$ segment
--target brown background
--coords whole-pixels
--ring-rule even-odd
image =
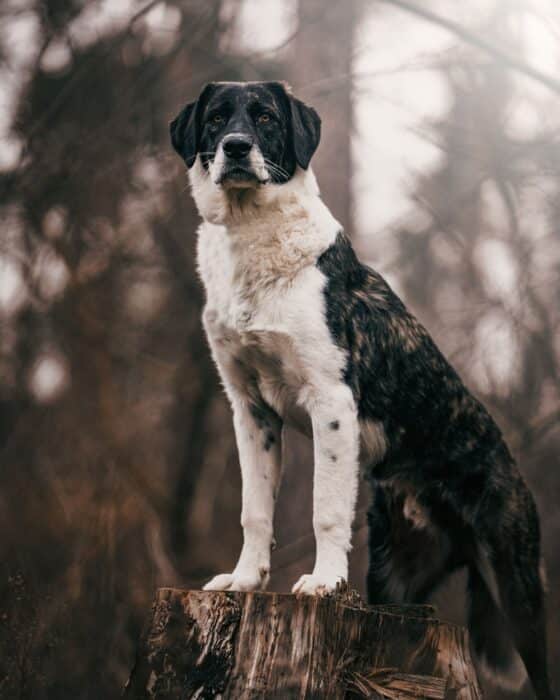
[[[276,50],[250,52],[236,42],[234,28],[244,3],[230,0],[168,0],[169,27],[156,33],[148,20],[158,2],[131,4],[127,16],[94,30],[88,14],[98,3],[75,0],[4,1],[0,6],[0,64],[3,80],[16,80],[14,110],[6,112],[10,136],[22,151],[0,170],[0,275],[4,276],[0,332],[0,698],[116,698],[132,664],[135,644],[157,585],[200,587],[207,577],[233,567],[240,545],[240,480],[229,412],[199,324],[202,295],[194,264],[196,214],[182,165],[168,146],[167,124],[186,100],[194,98],[206,80],[286,78],[324,117],[324,138],[314,165],[325,199],[352,235],[356,233],[356,199],[376,195],[354,187],[351,175],[361,152],[356,137],[356,105],[368,100],[353,78],[355,37],[366,18],[373,23],[399,10],[379,2],[293,1],[294,29]],[[445,116],[416,126],[442,151],[432,168],[410,172],[405,187],[412,214],[389,228],[394,256],[379,269],[388,275],[499,422],[539,502],[550,585],[550,646],[556,685],[560,684],[559,444],[560,156],[558,95],[549,94],[550,109],[527,137],[512,135],[507,124],[515,102],[527,98],[527,83],[497,58],[449,34],[447,51],[429,57],[430,67],[444,82],[449,100]],[[304,439],[289,434],[285,477],[279,503],[272,589],[285,590],[312,566],[311,501],[311,451]],[[517,29],[527,13],[525,3],[489,2],[494,11],[473,17],[469,29],[524,61]],[[516,369],[502,379],[482,373],[472,349],[488,313],[513,329],[507,344],[488,335],[488,357],[512,357]],[[510,251],[515,291],[499,296],[480,268],[477,257],[485,240],[497,240]],[[364,492],[356,519],[351,584],[363,591],[367,561]],[[437,595],[442,615],[460,620],[465,600],[461,577]],[[376,262],[376,231],[364,221],[355,242],[362,256]],[[22,17],[36,26],[25,66],[16,65],[17,44],[28,41],[16,28]],[[455,2],[421,3],[452,17]],[[383,144],[386,134],[372,121],[367,137]],[[75,36],[81,20],[88,40]],[[400,143],[390,144],[398,159]]]

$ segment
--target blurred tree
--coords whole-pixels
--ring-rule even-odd
[[[438,62],[451,97],[451,108],[445,119],[427,126],[425,134],[444,154],[435,170],[418,176],[412,196],[414,207],[410,222],[398,231],[399,253],[395,264],[407,298],[470,385],[494,414],[537,498],[542,521],[544,552],[550,578],[557,581],[560,574],[556,543],[560,534],[556,494],[560,493],[560,476],[556,464],[559,447],[560,361],[558,303],[560,299],[560,240],[558,236],[557,215],[560,181],[560,153],[556,136],[545,127],[529,135],[516,128],[518,89],[512,73],[501,62],[462,47]],[[521,48],[517,34],[519,8],[498,2],[479,32],[501,46]],[[551,613],[560,605],[558,585],[549,592],[550,646],[553,659],[558,659],[560,636],[558,616]],[[456,595],[443,598],[444,613],[459,617],[465,599]],[[496,688],[486,688],[489,697],[496,697]]]
[[[1,173],[1,208],[5,221],[1,255],[21,288],[22,300],[2,314],[1,377],[2,458],[0,516],[4,534],[2,542],[0,692],[3,697],[114,697],[126,677],[135,641],[157,581],[179,581],[179,570],[196,571],[185,550],[187,514],[211,434],[225,436],[212,458],[226,462],[232,448],[224,406],[198,320],[202,301],[194,266],[194,233],[197,217],[168,144],[167,122],[207,79],[239,77],[234,61],[219,50],[221,1],[138,4],[136,13],[122,19],[107,16],[102,3],[45,2],[25,8],[26,20],[36,28],[29,69],[22,72],[11,136],[23,144],[20,161]],[[3,13],[3,22],[17,24],[22,9],[14,5]],[[215,564],[199,554],[198,566],[209,567]]]
[[[353,131],[353,56],[355,31],[362,11],[363,0],[349,0],[343,3],[325,3],[320,0],[298,0],[298,30],[295,40],[295,58],[292,62],[290,79],[297,93],[308,98],[322,116],[322,141],[314,162],[314,171],[320,174],[321,193],[334,215],[350,235],[353,229],[352,214],[352,171],[350,143]]]

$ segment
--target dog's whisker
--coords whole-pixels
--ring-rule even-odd
[[[289,173],[287,171],[277,164],[265,157],[264,162],[271,168],[277,171],[278,172],[280,172],[286,176],[289,176]]]
[[[284,172],[273,168],[270,166],[268,166],[268,170],[273,174],[285,179],[288,179],[288,175]]]
[[[266,165],[268,169],[272,172],[279,174],[284,174],[280,169],[276,168],[273,164],[269,163],[266,164]]]
[[[265,163],[266,163],[271,166],[278,170],[288,174],[286,170],[284,169],[278,164],[274,162],[267,158],[264,158]]]
[[[281,178],[289,179],[289,174],[287,171],[271,161],[265,158],[264,161],[267,167],[271,172],[271,173],[283,177]]]

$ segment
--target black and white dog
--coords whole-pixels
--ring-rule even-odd
[[[321,138],[318,113],[291,95],[282,83],[218,83],[207,85],[197,101],[186,106],[170,126],[173,146],[187,163],[194,199],[204,221],[198,232],[198,265],[208,298],[202,321],[232,409],[243,480],[241,520],[245,542],[234,572],[218,575],[205,586],[209,590],[252,590],[266,587],[269,574],[274,504],[280,481],[282,424],[291,424],[314,438],[313,524],[316,541],[316,562],[312,573],[301,576],[292,589],[297,594],[325,594],[346,578],[360,464],[368,470],[374,488],[370,515],[370,565],[367,584],[370,602],[421,602],[453,571],[467,566],[470,598],[469,623],[473,648],[480,664],[505,683],[519,686],[528,674],[540,700],[552,698],[547,672],[543,588],[539,574],[540,548],[539,522],[535,504],[493,420],[466,388],[425,331],[378,274],[360,263],[340,226],[323,202],[309,164]]]

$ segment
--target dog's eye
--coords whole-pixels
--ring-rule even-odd
[[[271,118],[269,114],[267,113],[262,113],[258,116],[257,121],[257,123],[261,124],[265,124],[271,122]]]
[[[219,114],[215,114],[210,118],[210,122],[215,125],[220,125],[224,123],[225,119],[223,115]]]

